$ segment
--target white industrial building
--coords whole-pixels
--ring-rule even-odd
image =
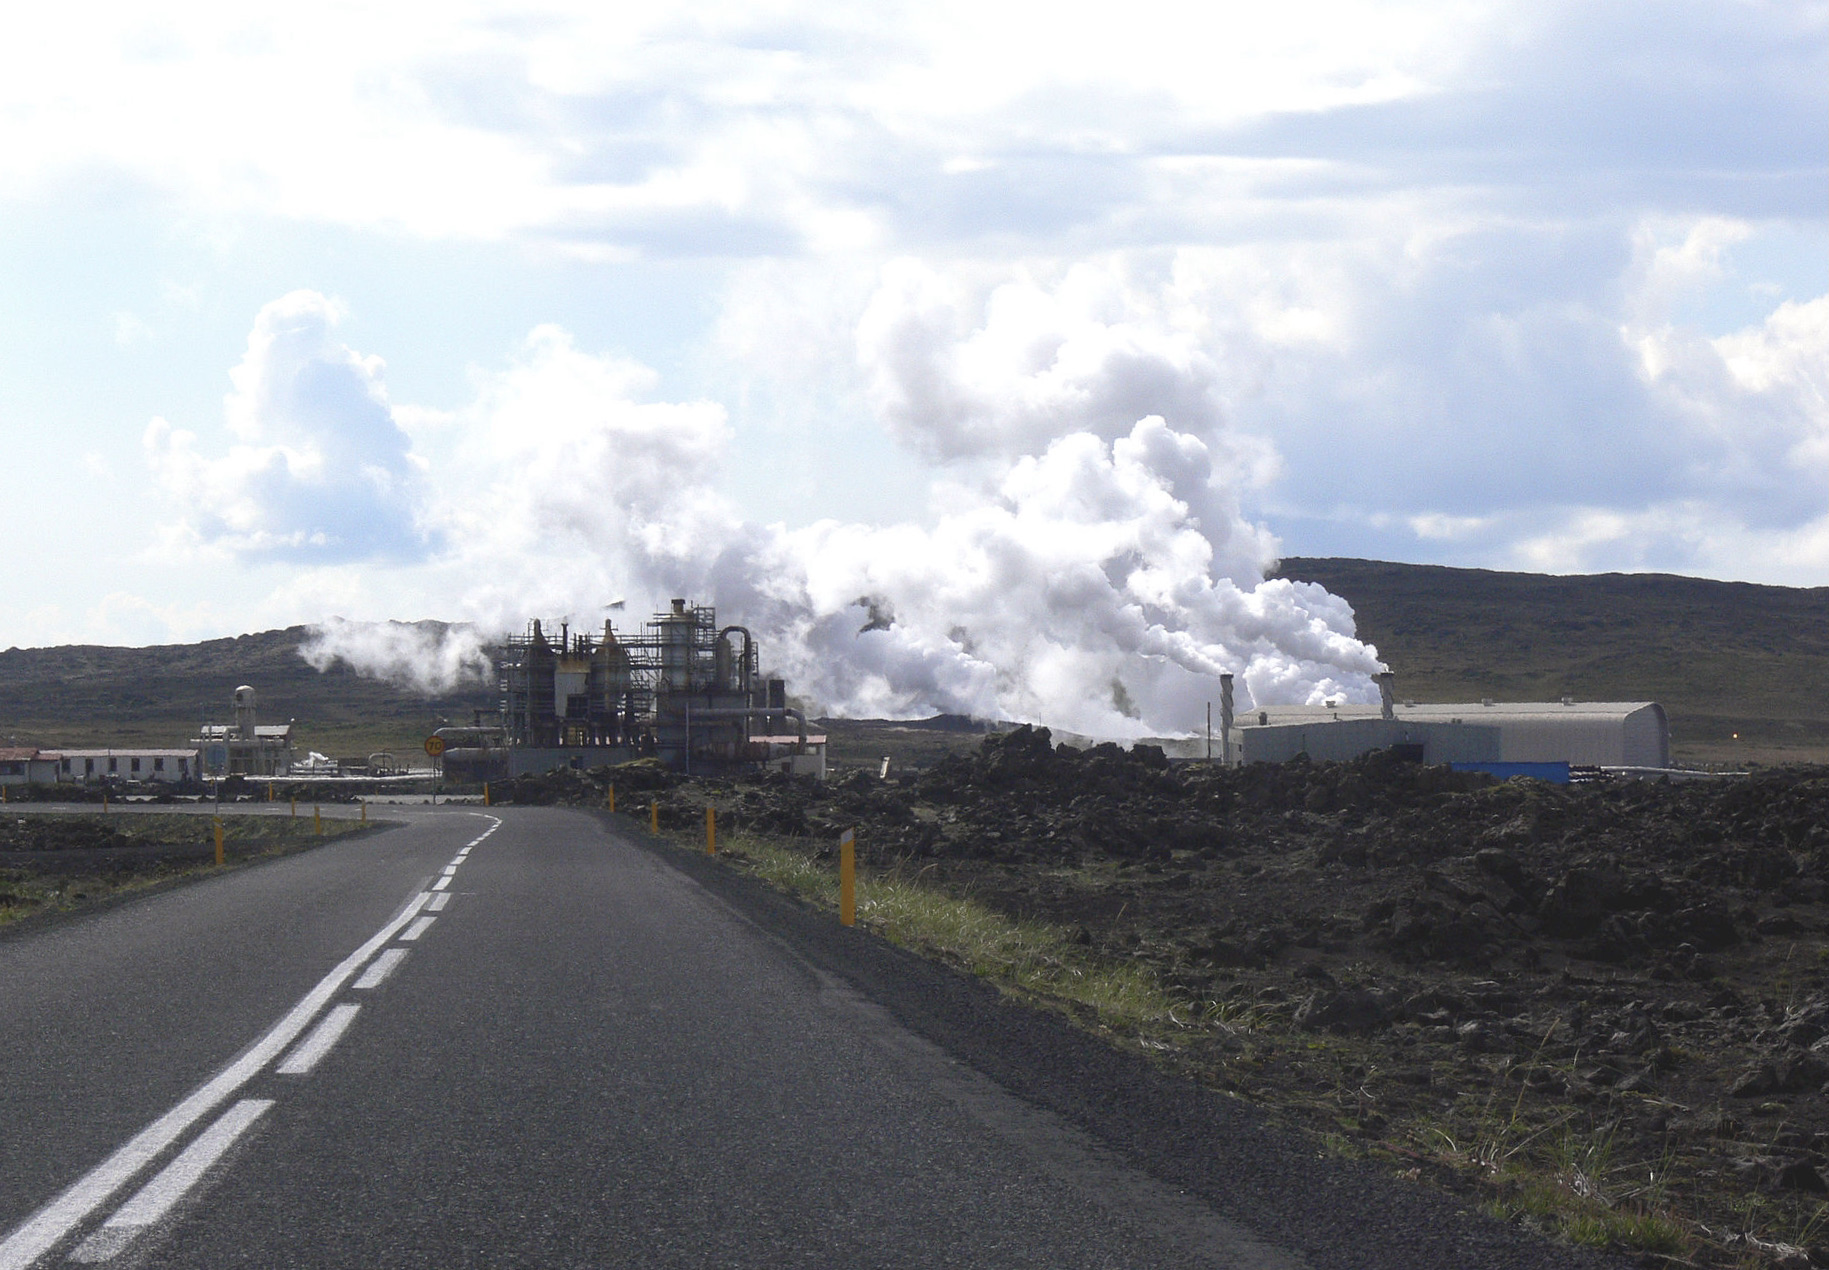
[[[126,782],[167,783],[186,783],[201,776],[198,751],[194,749],[159,748],[143,749],[106,748],[102,749],[67,749],[47,753],[58,762],[54,779],[84,784]]]
[[[1419,704],[1394,701],[1389,674],[1380,677],[1384,701],[1374,705],[1275,706],[1232,715],[1228,707],[1222,717],[1223,752],[1229,763],[1282,762],[1303,754],[1316,761],[1343,761],[1376,749],[1398,748],[1427,763],[1508,764],[1564,763],[1575,766],[1659,769],[1670,767],[1669,727],[1664,709],[1656,702],[1580,702],[1569,698],[1547,703],[1483,702],[1463,704]]]
[[[202,752],[205,773],[214,776],[236,775],[266,777],[289,774],[294,760],[293,724],[258,725],[256,721],[256,691],[250,685],[241,685],[235,689],[233,697],[234,724],[203,724],[193,743]]]

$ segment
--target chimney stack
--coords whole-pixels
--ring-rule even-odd
[[[1385,670],[1376,676],[1379,683],[1381,699],[1381,715],[1384,720],[1391,721],[1395,720],[1394,701],[1393,671]]]
[[[1230,755],[1229,740],[1234,720],[1234,678],[1232,674],[1227,673],[1220,675],[1221,683],[1221,749],[1222,765],[1230,765]]]

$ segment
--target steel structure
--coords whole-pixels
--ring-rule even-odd
[[[718,626],[714,608],[673,599],[670,611],[653,615],[637,635],[619,635],[607,620],[601,632],[575,632],[562,622],[556,639],[535,619],[525,634],[505,639],[499,660],[500,742],[534,764],[534,751],[561,753],[592,765],[630,756],[654,755],[684,769],[707,771],[757,763],[779,755],[785,735],[769,723],[795,719],[799,749],[809,745],[804,717],[787,706],[784,681],[761,677],[757,645],[744,626]]]

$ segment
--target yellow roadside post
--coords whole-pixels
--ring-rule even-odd
[[[297,798],[295,794],[290,800],[292,818],[296,819],[297,815]]]
[[[320,812],[318,807],[314,806],[313,812],[314,832],[320,836],[323,832]]]
[[[360,803],[361,810],[360,817],[361,823],[366,824],[366,802],[365,800]]]
[[[215,865],[220,868],[224,863],[224,830],[223,823],[220,817],[214,817],[213,822],[213,833]]]
[[[269,782],[266,789],[267,799],[269,803],[273,802],[275,794],[273,783]]]
[[[613,814],[615,811],[615,786],[612,784],[607,787],[607,811]]]
[[[658,835],[659,829],[658,801],[651,801],[650,806],[650,831]]]
[[[0,785],[0,803],[5,803],[10,802],[10,797],[8,796],[7,787]]]
[[[851,926],[855,925],[855,900],[856,880],[855,857],[855,830],[846,830],[840,837],[840,921],[842,925]]]
[[[715,809],[707,805],[706,812],[706,850],[708,855],[716,855],[716,830]]]
[[[491,796],[489,784],[485,782],[483,790],[484,796],[485,807],[491,806]]]

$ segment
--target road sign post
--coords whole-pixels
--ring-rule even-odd
[[[436,735],[427,738],[424,743],[424,751],[434,762],[434,772],[432,796],[432,804],[436,806],[442,769],[440,761],[446,749],[445,739]]]

